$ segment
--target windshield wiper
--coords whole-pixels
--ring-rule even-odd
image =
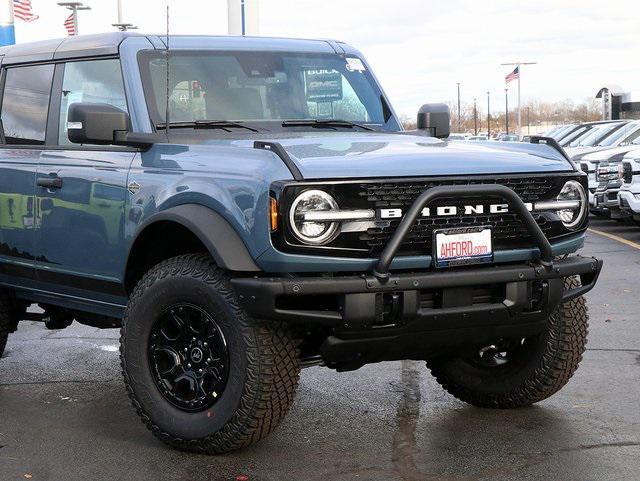
[[[375,131],[374,128],[361,124],[345,120],[335,119],[298,119],[294,120],[286,120],[282,122],[282,127],[300,127],[304,126],[319,127],[346,127],[351,128],[355,127],[369,131]]]
[[[239,128],[249,130],[253,132],[260,132],[258,130],[238,122],[223,120],[198,120],[194,121],[184,121],[170,122],[169,125],[170,129],[178,128],[208,129],[222,129],[228,132],[231,132],[230,128]],[[155,124],[156,129],[160,130],[168,128],[166,122],[165,122]]]

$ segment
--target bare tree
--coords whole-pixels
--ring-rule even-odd
[[[535,99],[522,104],[522,133],[527,134],[527,126],[529,126],[532,133],[545,130],[547,126],[559,124],[593,121],[601,118],[601,106],[599,101],[595,99],[587,99],[579,103],[569,100],[554,102],[547,102]],[[474,133],[474,112],[473,103],[461,103],[460,131]],[[491,130],[494,134],[506,131],[506,119],[504,110],[500,112],[493,110],[491,117]],[[477,126],[479,132],[486,132],[487,126],[486,122],[487,118],[486,112],[479,103],[477,109]],[[448,102],[451,114],[451,125],[452,131],[458,131],[457,106],[456,102]],[[509,132],[515,132],[517,123],[515,108],[509,112]],[[403,116],[401,120],[406,129],[415,129],[416,122],[414,118]]]

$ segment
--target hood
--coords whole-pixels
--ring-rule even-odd
[[[557,172],[573,171],[572,166],[559,152],[549,146],[515,142],[447,142],[429,137],[399,134],[336,132],[293,136],[274,136],[270,139],[261,134],[259,140],[279,142],[297,165],[305,179],[435,176]],[[236,140],[230,143],[247,148],[252,145],[253,140]]]
[[[622,159],[625,155],[631,151],[636,150],[640,148],[640,146],[636,145],[628,145],[626,146],[609,148],[590,153],[583,156],[581,160],[593,163],[597,163],[605,161],[617,161]]]
[[[637,147],[629,151],[624,155],[624,159],[627,160],[632,160],[637,162],[640,161],[640,146],[634,146]]]
[[[567,154],[573,161],[577,161],[581,160],[584,156],[592,153],[610,149],[612,147],[598,146],[592,146],[588,147],[576,147],[564,148]]]

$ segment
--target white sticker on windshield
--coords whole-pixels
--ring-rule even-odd
[[[347,70],[351,72],[357,71],[358,72],[362,72],[366,70],[366,69],[361,59],[353,57],[347,57],[346,60],[347,64],[346,65]]]

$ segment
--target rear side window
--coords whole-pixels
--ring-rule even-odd
[[[109,104],[127,112],[127,108],[122,74],[119,59],[108,59],[104,60],[98,60],[71,62],[65,65],[61,102],[59,132],[59,144],[70,144],[67,132],[67,119],[68,107],[73,103],[79,102],[100,103]]]
[[[6,78],[1,110],[2,127],[7,144],[40,145],[44,144],[51,86],[54,69],[54,65],[39,65],[35,66],[16,67],[7,69]]]

